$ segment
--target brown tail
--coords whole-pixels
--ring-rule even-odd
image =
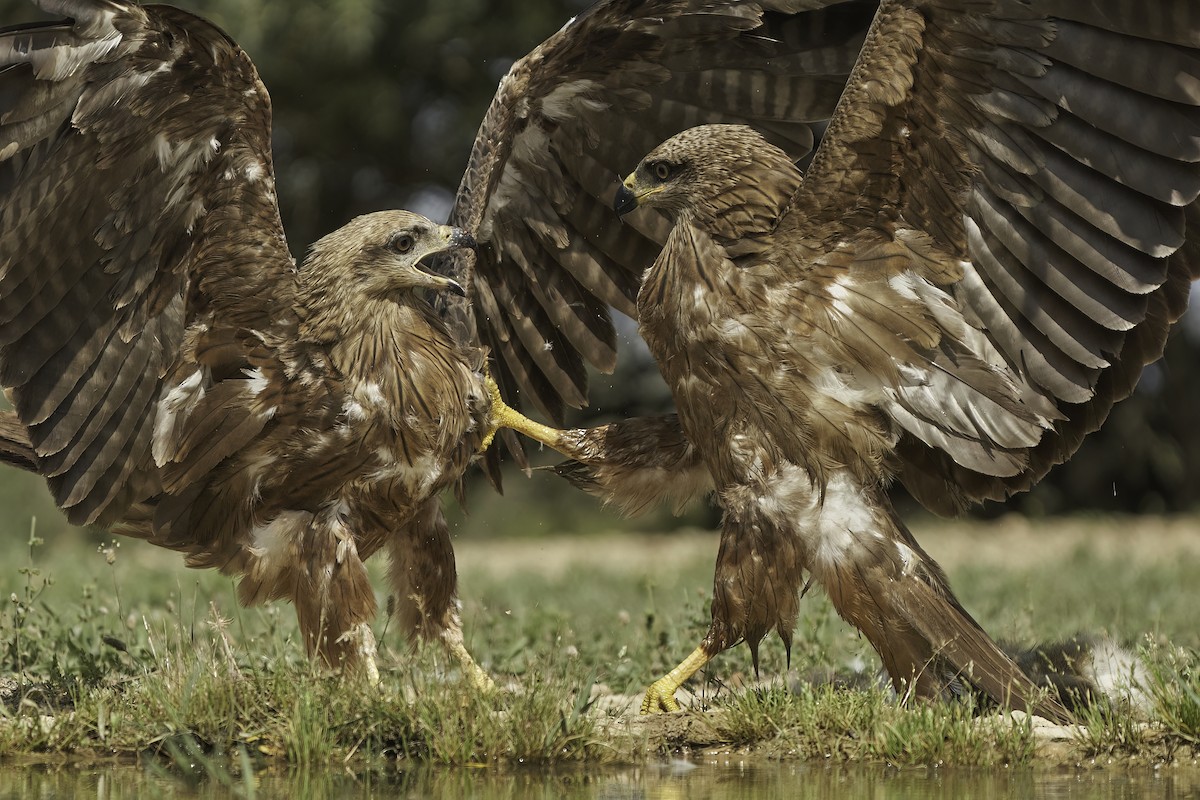
[[[40,473],[37,455],[30,441],[25,427],[12,411],[1,411],[0,416],[0,461],[33,473]]]
[[[897,692],[925,698],[959,696],[977,689],[1002,707],[1024,710],[1058,722],[1071,722],[1072,715],[1060,702],[1034,683],[959,604],[938,564],[923,551],[900,521],[893,518],[897,556],[887,552],[886,546],[872,553],[875,563],[855,562],[822,578],[838,612],[863,632],[879,654]]]
[[[1066,639],[1036,643],[1032,646],[1001,641],[999,646],[1033,682],[1058,698],[1065,707],[1075,714],[1092,707],[1148,709],[1150,703],[1141,688],[1145,681],[1145,671],[1134,651],[1105,636],[1077,634]],[[796,691],[805,686],[826,684],[862,690],[879,688],[885,676],[878,671],[850,670],[816,670],[800,677],[794,685]],[[975,689],[975,698],[985,706],[994,702],[988,695]]]

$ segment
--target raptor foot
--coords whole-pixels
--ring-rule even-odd
[[[683,661],[664,676],[650,686],[643,700],[640,713],[646,714],[679,711],[680,706],[674,695],[682,684],[713,658],[703,647],[698,647]]]
[[[530,419],[506,404],[502,397],[498,386],[490,376],[486,376],[485,380],[491,401],[490,426],[481,444],[480,452],[486,451],[500,428],[510,428],[554,449],[559,449],[561,431]]]
[[[641,707],[641,714],[645,715],[659,713],[680,711],[680,705],[674,695],[675,691],[680,687],[674,682],[665,677],[651,684],[643,700]]]
[[[484,694],[489,694],[495,691],[496,687],[493,680],[477,663],[467,650],[463,642],[461,631],[456,629],[452,629],[446,632],[444,639],[448,651],[457,658],[465,676],[476,690]]]

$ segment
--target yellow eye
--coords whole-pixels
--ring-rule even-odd
[[[391,239],[390,246],[397,252],[403,254],[407,253],[412,250],[414,244],[414,240],[412,236],[405,234],[398,234]]]
[[[671,171],[669,165],[664,162],[657,162],[653,168],[656,178],[661,181],[665,181],[670,177]]]

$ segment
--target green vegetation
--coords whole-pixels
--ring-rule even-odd
[[[733,742],[754,746],[765,755],[782,758],[829,759],[841,761],[877,761],[900,765],[929,764],[953,764],[963,766],[998,766],[1030,763],[1036,747],[1028,719],[1013,721],[999,717],[983,721],[967,703],[903,708],[881,691],[848,691],[825,686],[805,686],[795,693],[780,688],[744,692],[731,699],[725,709],[725,724]]]
[[[879,689],[835,689],[814,679],[859,660],[873,670],[874,655],[816,592],[803,602],[789,670],[777,639],[764,641],[762,679],[755,682],[745,647],[719,657],[684,703],[718,710],[644,719],[631,714],[643,687],[689,651],[705,632],[714,538],[700,533],[461,542],[459,548],[467,645],[502,688],[494,697],[474,694],[437,647],[411,652],[382,616],[377,624],[385,679],[379,688],[314,668],[302,655],[290,606],[238,609],[232,581],[216,573],[185,570],[176,555],[134,541],[114,541],[75,531],[43,544],[35,534],[0,542],[0,664],[0,756],[68,754],[99,757],[153,753],[235,785],[244,762],[301,765],[355,764],[361,769],[398,759],[454,764],[637,761],[661,752],[717,747],[777,758],[991,766],[1039,762],[1042,742],[1028,719],[979,715],[966,705],[902,708]],[[1200,672],[1191,592],[1200,554],[1187,544],[1192,522],[1148,520],[1136,540],[1129,521],[1082,520],[1044,528],[1005,523],[969,526],[961,535],[928,525],[916,531],[946,565],[965,603],[990,631],[1026,642],[1101,630],[1106,619],[1147,656],[1149,708],[1143,715],[1101,708],[1088,712],[1056,760],[1111,756],[1157,759],[1193,753],[1200,740]],[[1012,565],[970,563],[983,544],[1012,551]],[[1133,563],[1119,545],[1136,541],[1151,556]]]

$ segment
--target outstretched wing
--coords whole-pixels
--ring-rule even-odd
[[[885,0],[780,239],[821,251],[829,324],[814,348],[874,340],[877,352],[914,353],[874,372],[889,375],[883,409],[901,431],[899,476],[925,505],[940,511],[1026,489],[1075,451],[1083,437],[1102,423],[1112,405],[1130,393],[1144,365],[1160,356],[1168,329],[1186,307],[1190,281],[1198,276],[1200,165],[1200,6],[1168,0],[922,1]]]
[[[73,19],[0,30],[0,381],[12,390],[12,400],[57,500],[75,523],[112,522],[132,502],[157,491],[150,444],[156,425],[166,424],[156,412],[167,391],[200,367],[179,354],[206,348],[214,370],[221,369],[221,336],[204,343],[218,317],[227,330],[260,328],[290,302],[287,276],[293,271],[275,201],[271,159],[269,99],[250,61],[232,41],[206,21],[169,7],[145,7],[115,0],[43,0],[42,8]]]
[[[510,403],[531,402],[550,418],[560,422],[565,406],[581,407],[586,401],[586,363],[606,372],[614,367],[617,350],[609,307],[632,316],[642,272],[652,264],[670,227],[652,212],[632,215],[623,228],[611,206],[617,173],[627,171],[651,147],[675,132],[705,122],[742,122],[753,126],[798,159],[808,154],[821,125],[831,115],[877,3],[818,0],[760,0],[753,2],[682,0],[609,0],[592,7],[516,64],[502,82],[482,124],[451,217],[452,223],[476,231],[481,247],[474,262],[472,308],[462,304],[451,310],[461,331],[492,348],[495,375]],[[472,266],[464,255],[447,268],[465,281]]]

